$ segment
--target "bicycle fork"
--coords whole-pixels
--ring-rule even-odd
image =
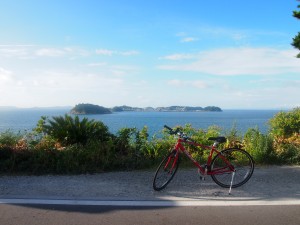
[[[164,168],[165,172],[168,166],[170,162],[171,163],[172,163],[171,168],[169,169],[168,173],[171,174],[173,173],[173,169],[174,169],[176,164],[178,160],[178,151],[177,153],[174,149],[173,153],[174,155],[169,157],[167,162]],[[171,161],[172,158],[174,158],[174,161],[172,162]]]

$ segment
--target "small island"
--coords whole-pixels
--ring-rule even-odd
[[[112,113],[111,110],[102,106],[95,105],[91,104],[79,104],[72,108],[70,113],[73,114],[79,115],[94,114],[110,114]]]
[[[106,108],[102,106],[91,104],[84,104],[82,103],[77,105],[72,109],[70,113],[73,114],[81,115],[92,114],[109,114],[115,112],[222,112],[222,109],[218,107],[214,106],[201,107],[181,106],[158,107],[157,108],[149,107],[144,108],[125,106],[127,105],[121,106],[116,106],[112,108]]]
[[[182,106],[172,106],[168,107],[159,107],[154,111],[167,112],[220,112],[222,111],[221,108],[214,106],[200,107]]]

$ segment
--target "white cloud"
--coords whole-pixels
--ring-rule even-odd
[[[195,37],[189,36],[188,35],[188,34],[184,32],[180,32],[175,35],[178,37],[180,37],[180,42],[184,43],[197,41],[200,39]]]
[[[140,68],[136,66],[132,65],[119,64],[112,64],[104,62],[101,62],[97,63],[91,63],[87,64],[87,67],[91,68],[88,70],[96,72],[113,76],[122,76],[130,74],[132,75],[135,74],[140,71]],[[96,69],[93,69],[94,68]]]
[[[104,75],[93,73],[87,73],[80,71],[77,73],[71,72],[57,71],[53,71],[44,72],[40,71],[34,74],[26,75],[21,78],[16,82],[10,82],[3,86],[0,79],[0,93],[5,96],[9,96],[9,98],[0,99],[0,105],[15,105],[21,107],[45,106],[70,105],[74,105],[80,102],[89,102],[97,104],[106,105],[114,98],[120,97],[124,88],[124,80],[122,79],[113,77],[109,75]]]
[[[191,86],[196,87],[194,88],[204,89],[209,87],[211,85],[209,85],[205,82],[201,80],[198,80],[190,82]]]
[[[186,43],[187,42],[191,42],[198,41],[198,38],[192,37],[185,37],[183,38],[182,38],[180,42]]]
[[[50,71],[45,73],[37,77],[37,82],[41,84],[41,86],[61,88],[66,89],[79,90],[83,87],[87,90],[92,88],[96,88],[108,90],[110,88],[120,87],[123,81],[122,79],[104,75],[93,73],[88,73],[80,72],[76,74],[69,72],[62,72]]]
[[[205,89],[210,87],[210,86],[207,82],[200,80],[184,80],[175,79],[167,81],[167,84],[171,86],[183,88],[181,87],[193,87],[199,89]]]
[[[137,55],[139,54],[139,52],[135,50],[130,50],[132,51],[127,51],[119,52],[120,55],[128,56]]]
[[[225,92],[220,97],[227,99],[235,99],[229,104],[236,104],[231,106],[232,107],[236,108],[240,107],[245,108],[262,108],[260,109],[267,108],[293,108],[299,105],[299,101],[295,98],[290,96],[299,96],[300,92],[299,86],[297,87],[286,86],[278,87],[270,86],[266,86],[258,89],[257,88],[241,89],[237,89],[233,88]]]
[[[28,50],[28,48],[30,48],[33,46],[19,45],[0,45],[0,57],[11,58],[15,57],[22,58],[26,58],[31,53]]]
[[[100,67],[105,66],[108,64],[105,62],[100,62],[96,63],[92,63],[86,64],[90,67]]]
[[[38,57],[63,57],[68,55],[69,59],[73,59],[79,56],[86,56],[90,54],[91,53],[86,50],[81,48],[75,47],[54,48],[44,47],[33,45],[0,45],[0,57],[9,58],[24,59],[28,60],[29,59],[34,59]]]
[[[113,74],[112,75],[118,76],[122,76],[130,74],[132,75],[137,73],[138,71],[139,73],[140,68],[136,66],[126,65],[113,65],[109,67],[108,70],[109,71]]]
[[[168,55],[160,58],[160,59],[175,60],[191,59],[194,58],[194,55],[190,54],[171,54],[173,55]]]
[[[139,53],[138,51],[134,50],[124,51],[120,51],[105,49],[97,49],[96,52],[96,54],[100,55],[109,56],[116,55],[129,56],[138,55]]]
[[[12,81],[12,71],[7,70],[1,67],[0,68],[0,84],[6,83],[7,82]]]
[[[250,32],[248,31],[236,30],[224,28],[219,28],[213,27],[215,28],[209,28],[205,31],[216,37],[222,36],[225,37],[235,40],[239,40],[243,39],[248,38],[248,35],[246,35]]]
[[[174,79],[172,80],[170,80],[166,83],[169,85],[177,87],[180,87],[184,85],[184,82],[182,80]]]
[[[39,49],[36,51],[36,55],[38,56],[42,56],[57,57],[64,56],[68,51],[69,53],[70,49],[63,49],[47,48],[41,48],[43,49]]]
[[[97,49],[93,52],[83,48],[79,47],[69,47],[55,48],[32,45],[0,45],[0,57],[9,58],[30,59],[38,57],[67,57],[70,59],[75,59],[79,57],[86,57],[96,53],[96,55],[111,56],[115,55],[124,56],[132,56],[140,54],[140,52],[136,50],[120,51],[116,50],[102,49]]]
[[[96,54],[100,55],[104,55],[109,56],[113,55],[115,51],[104,49],[97,49],[96,52]]]
[[[287,73],[296,73],[300,72],[300,66],[299,59],[295,58],[297,51],[293,50],[282,50],[267,48],[228,48],[224,49],[220,49],[202,52],[197,55],[194,62],[178,64],[160,65],[159,68],[165,70],[191,71],[216,75],[234,76],[235,75],[269,75]],[[172,59],[172,57],[168,57],[166,58]],[[177,56],[178,60],[181,57]]]

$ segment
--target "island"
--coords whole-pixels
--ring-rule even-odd
[[[112,108],[107,108],[102,106],[91,104],[86,104],[82,103],[77,105],[73,108],[72,109],[70,113],[73,114],[85,115],[86,114],[109,114],[115,112],[222,112],[222,108],[215,106],[199,107],[183,106],[179,106],[159,107],[156,108],[152,107],[145,107],[145,108],[126,106],[127,105],[120,106],[116,106]]]
[[[134,111],[145,112],[157,111],[158,112],[220,112],[223,110],[219,107],[214,106],[200,107],[183,106],[179,106],[159,107],[155,108],[151,107],[141,108],[136,107],[132,107],[124,105],[125,106],[116,106],[111,109],[114,112]]]
[[[155,109],[155,111],[166,112],[220,112],[222,111],[221,108],[214,106],[200,107],[182,106],[171,106],[169,107],[159,107]]]
[[[87,104],[81,103],[83,104],[78,104],[73,108],[71,109],[70,113],[73,114],[79,115],[94,114],[110,114],[112,113],[111,110],[102,106],[91,104]]]

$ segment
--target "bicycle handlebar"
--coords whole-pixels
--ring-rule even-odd
[[[189,137],[184,133],[180,131],[180,128],[178,128],[175,130],[166,125],[164,125],[164,129],[165,127],[168,131],[169,129],[169,134],[172,135],[176,134],[177,135],[182,138],[186,141],[189,141],[187,140],[194,142],[195,142],[194,140]]]
[[[180,128],[176,128],[176,130],[173,129],[166,125],[164,125],[164,129],[165,127],[168,131],[169,129],[169,134],[172,135],[178,135],[178,137],[183,139],[186,143],[188,141],[192,142],[196,143],[194,142],[197,142],[188,136],[183,132],[182,132]],[[207,139],[210,140],[214,140],[215,142],[215,144],[222,143],[226,142],[226,138],[224,137],[211,137]]]
[[[175,130],[174,130],[168,126],[166,125],[164,125],[164,128],[168,129],[170,134],[172,135],[173,134],[177,134],[178,133],[180,129],[178,128]]]
[[[168,127],[170,126],[164,125],[164,128],[168,129],[170,132],[173,131],[172,128]]]

